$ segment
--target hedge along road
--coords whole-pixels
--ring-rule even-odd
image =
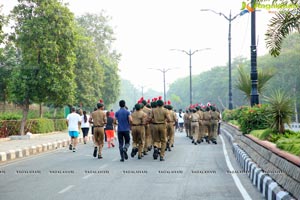
[[[151,200],[160,199],[244,199],[264,199],[263,197],[251,183],[247,175],[243,173],[231,173],[234,171],[242,171],[232,153],[231,147],[225,138],[218,136],[218,145],[203,143],[199,145],[195,145],[191,144],[191,140],[186,137],[184,133],[176,133],[175,146],[172,151],[166,153],[166,161],[162,162],[157,160],[153,160],[151,152],[140,160],[131,157],[122,164],[119,160],[119,153],[117,147],[108,149],[105,145],[103,152],[104,158],[100,160],[92,157],[93,146],[91,142],[85,145],[81,143],[75,153],[70,151],[66,148],[47,153],[18,160],[5,164],[0,165],[0,189],[1,199],[87,199],[91,198],[98,199],[147,199]]]

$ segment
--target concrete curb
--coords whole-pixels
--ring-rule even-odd
[[[20,158],[26,157],[39,154],[50,151],[58,149],[67,147],[70,144],[71,140],[69,139],[67,140],[60,140],[58,141],[41,144],[35,146],[25,147],[21,149],[11,150],[10,150],[7,152],[0,152],[0,163],[3,163],[7,161],[14,160]],[[78,142],[81,143],[83,143],[83,138],[78,138]],[[88,136],[88,140],[92,140],[92,136]]]
[[[254,163],[248,155],[236,144],[234,139],[232,135],[226,130],[223,130],[223,132],[229,141],[231,143],[233,152],[238,162],[242,168],[244,173],[248,173],[247,174],[252,182],[253,185],[257,187],[257,188],[264,196],[267,200],[296,200],[289,193],[282,188],[266,173]]]
[[[233,153],[235,156],[238,162],[242,168],[244,173],[248,173],[247,174],[252,182],[252,184],[256,186],[258,190],[262,193],[267,200],[296,200],[289,193],[282,188],[266,173],[254,163],[248,155],[236,144],[234,139],[230,133],[229,133],[225,130],[223,130],[223,132],[231,144]]]
[[[280,187],[269,175],[256,165],[244,151],[235,143],[234,142],[232,148],[235,156],[237,160],[243,169],[244,172],[247,173],[249,177],[252,182],[252,184],[256,186],[258,190],[262,193],[267,200],[296,200],[291,195]]]

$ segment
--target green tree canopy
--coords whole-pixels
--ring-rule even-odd
[[[50,102],[57,105],[71,104],[74,100],[75,86],[73,69],[74,71],[75,55],[74,50],[76,42],[76,36],[74,22],[74,16],[67,7],[63,5],[57,0],[18,0],[19,3],[13,9],[12,14],[15,24],[14,28],[15,32],[14,39],[21,58],[19,66],[14,72],[10,86],[11,96],[12,100],[19,102],[23,105],[23,118],[20,132],[24,135],[24,128],[29,108],[30,101],[40,102]]]
[[[77,22],[85,31],[85,35],[91,38],[94,44],[96,51],[96,57],[99,64],[103,69],[104,73],[104,77],[101,77],[101,79],[104,79],[104,86],[100,89],[102,89],[101,94],[97,97],[103,99],[107,106],[117,101],[118,94],[119,96],[120,78],[118,72],[118,63],[121,56],[114,50],[112,48],[113,41],[115,40],[113,30],[111,26],[109,25],[110,17],[106,16],[104,11],[101,11],[100,14],[90,14],[88,13],[77,18]],[[100,77],[103,74],[99,74]]]

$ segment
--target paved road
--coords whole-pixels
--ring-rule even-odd
[[[224,135],[218,138],[218,145],[209,144],[193,145],[190,140],[181,133],[176,133],[175,146],[171,152],[167,152],[166,157],[166,161],[162,162],[153,159],[151,155],[146,155],[141,161],[136,158],[131,158],[122,164],[119,160],[119,153],[117,148],[109,149],[105,146],[103,154],[104,159],[100,160],[92,157],[93,147],[91,143],[85,145],[80,144],[75,154],[67,149],[61,149],[35,156],[14,161],[0,165],[0,200],[31,199],[37,200],[44,199],[68,199],[72,200],[79,199],[128,200],[149,200],[169,200],[167,199],[178,200],[213,199],[213,200],[224,199],[232,200],[249,199],[264,199],[263,197],[251,183],[246,174],[240,173],[228,173],[232,170],[241,170],[232,154],[231,147]]]

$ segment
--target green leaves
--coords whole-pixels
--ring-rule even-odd
[[[290,10],[282,10],[279,12],[275,14],[275,18],[274,16],[270,21],[269,27],[266,34],[266,44],[269,51],[272,56],[276,57],[280,55],[283,40],[290,34],[297,30],[299,34],[300,32],[300,7]],[[292,3],[299,6],[300,1],[296,0],[294,0]]]
[[[271,96],[269,97],[265,97],[265,99],[269,104],[269,110],[270,116],[272,120],[272,128],[276,130],[277,132],[282,133],[285,131],[284,126],[285,123],[290,124],[291,122],[292,115],[294,114],[293,107],[293,100],[284,92],[280,90],[275,90]]]
[[[251,88],[252,88],[251,82],[250,73],[245,71],[243,66],[242,65],[238,67],[238,78],[236,84],[235,82],[235,87],[244,93],[245,97],[248,101],[250,103]],[[258,72],[258,91],[261,95],[266,86],[268,81],[273,77],[275,73],[274,72],[272,69],[266,70],[259,69]]]
[[[114,36],[113,30],[109,24],[110,17],[105,15],[103,10],[100,14],[86,14],[77,18],[77,22],[82,29],[81,34],[89,38],[91,45],[85,47],[85,49],[93,47],[94,50],[93,55],[95,56],[93,59],[93,69],[89,78],[91,80],[93,88],[88,94],[98,99],[102,98],[107,106],[115,102],[119,94],[120,80],[118,73],[118,64],[120,56],[116,51],[112,49],[112,44],[115,39]],[[77,71],[80,71],[80,68],[85,68],[84,63],[77,62]],[[83,103],[87,103],[91,101],[84,100],[84,95],[78,95],[79,98],[78,101],[83,101]],[[82,58],[88,56],[81,50],[77,52]],[[77,78],[77,83],[82,83],[87,79],[84,80],[80,77]],[[93,52],[90,49],[89,52]],[[85,89],[82,86],[81,89]],[[85,92],[81,93],[84,94]]]

